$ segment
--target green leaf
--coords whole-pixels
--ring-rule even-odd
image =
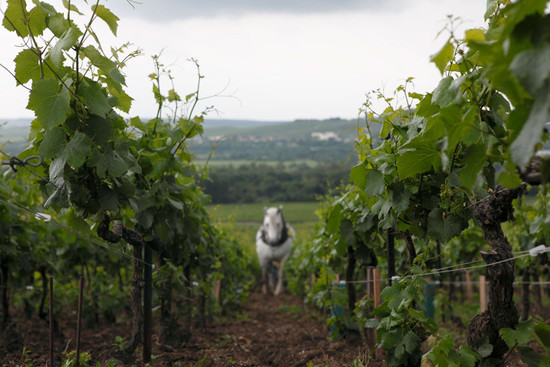
[[[38,152],[43,159],[50,159],[55,157],[62,152],[67,142],[66,134],[61,127],[57,127],[48,131],[44,134],[44,138],[40,144]]]
[[[92,7],[92,11],[94,11],[98,17],[102,19],[109,27],[112,33],[116,36],[117,34],[117,30],[119,18],[110,11],[109,9],[102,5],[93,5]]]
[[[83,165],[91,151],[92,142],[90,138],[85,134],[77,131],[68,144],[65,148],[63,152],[63,156],[65,157],[67,163],[73,168],[77,168]]]
[[[93,65],[106,75],[110,77],[113,81],[119,85],[125,85],[125,79],[115,63],[106,57],[101,54],[95,47],[90,45],[86,47],[81,48],[81,52],[88,58]]]
[[[464,166],[460,171],[459,175],[462,185],[467,188],[472,188],[476,181],[479,173],[486,163],[486,149],[485,144],[481,143],[470,146],[467,150],[463,158]]]
[[[352,181],[355,185],[361,189],[365,190],[367,180],[366,179],[366,175],[367,171],[365,163],[361,163],[353,167],[352,168],[350,172],[350,181]]]
[[[26,18],[25,14],[26,8],[26,0],[7,0],[7,8],[4,14],[3,25],[8,31],[13,31],[17,33],[20,37],[26,37],[29,35],[28,30],[26,24]]]
[[[447,213],[442,208],[435,208],[429,213],[428,220],[428,233],[438,239],[443,243],[447,242],[452,238],[460,234],[463,229],[467,227],[467,223],[462,219],[456,215]]]
[[[89,234],[90,230],[90,227],[88,223],[81,217],[75,214],[74,209],[72,208],[67,211],[66,217],[68,226],[73,229],[85,234]]]
[[[516,325],[516,335],[518,344],[523,345],[521,344],[526,344],[532,340],[533,336],[533,319],[521,322]]]
[[[56,37],[61,38],[65,32],[67,32],[70,26],[69,22],[65,19],[64,15],[60,13],[51,16],[47,18],[47,25],[48,27]]]
[[[143,228],[147,229],[151,227],[153,223],[154,217],[152,210],[148,209],[148,210],[141,212],[137,215],[137,221]]]
[[[41,75],[41,70],[38,57],[34,51],[29,49],[25,49],[18,54],[14,60],[15,64],[15,75],[18,82],[24,84],[30,80],[36,80],[40,79]]]
[[[46,208],[53,206],[57,208],[65,208],[69,206],[69,196],[67,187],[64,181],[61,185],[60,183],[50,197],[45,201],[44,206]]]
[[[66,9],[76,13],[80,15],[84,15],[79,10],[74,4],[71,4],[69,0],[63,0],[62,2],[64,6]]]
[[[528,365],[528,367],[538,367],[540,366],[543,359],[543,356],[539,353],[534,350],[530,347],[526,346],[518,346],[517,349],[519,351],[520,355],[522,361]]]
[[[403,343],[407,352],[407,353],[411,354],[415,351],[420,347],[420,339],[414,332],[410,331],[405,335],[403,339]]]
[[[367,171],[366,178],[366,184],[365,191],[368,196],[377,196],[383,194],[385,191],[385,180],[383,174],[377,170],[372,169]]]
[[[502,339],[504,340],[506,344],[510,349],[513,348],[516,344],[517,339],[516,338],[516,331],[510,328],[503,328],[499,330],[499,333]]]
[[[433,92],[432,99],[432,103],[437,105],[443,108],[450,104],[460,100],[461,96],[461,91],[460,86],[462,82],[462,77],[456,80],[451,77],[447,77],[440,80],[439,84]]]
[[[510,65],[510,70],[520,81],[528,93],[535,96],[543,85],[550,77],[550,45],[545,42],[541,42],[537,47],[518,54]]]
[[[430,170],[432,167],[437,170],[441,166],[441,161],[439,153],[433,146],[434,145],[426,144],[415,149],[402,152],[398,158],[397,165],[398,173],[401,180],[415,175],[416,174],[425,172]]]
[[[472,131],[475,117],[477,116],[477,112],[475,108],[469,109],[467,113],[463,115],[460,107],[456,105],[450,105],[440,111],[439,117],[445,128],[448,139],[448,150],[453,151],[457,144],[463,141],[466,136]]]
[[[435,54],[430,57],[430,61],[434,62],[442,75],[443,74],[448,63],[453,59],[454,53],[454,47],[449,40],[441,49],[438,53]]]
[[[110,112],[112,108],[108,100],[108,98],[102,85],[96,82],[89,79],[86,79],[80,84],[78,92],[84,99],[86,105],[90,113],[103,117],[105,117],[109,111]]]
[[[58,68],[62,67],[63,59],[63,50],[68,50],[77,44],[79,38],[82,34],[79,29],[75,26],[71,26],[63,35],[59,40],[52,48],[49,53],[49,57],[53,64]]]
[[[128,170],[128,166],[124,160],[120,156],[116,151],[113,151],[111,147],[106,147],[103,154],[99,149],[95,149],[87,163],[92,167],[95,167],[98,177],[103,178],[105,177],[108,171],[111,176],[115,177],[119,177],[125,174]]]
[[[480,42],[484,42],[485,40],[485,33],[483,29],[475,28],[477,29],[470,29],[465,31],[465,36],[464,41],[466,42],[475,41]]]
[[[99,145],[103,145],[114,137],[114,127],[112,121],[108,119],[94,115],[91,115],[86,122],[83,132],[92,139],[95,144]]]
[[[99,203],[101,207],[104,211],[116,211],[118,207],[118,198],[116,192],[113,191],[107,187],[101,187],[99,191]]]
[[[64,87],[56,79],[44,79],[35,81],[29,96],[29,100],[27,108],[35,112],[36,118],[45,129],[48,130],[60,125],[65,121],[70,111],[70,98],[69,91]]]
[[[534,326],[534,328],[535,335],[536,335],[542,345],[543,345],[547,352],[550,351],[550,326],[547,325],[542,323],[540,323]]]
[[[516,139],[511,144],[510,150],[514,163],[523,168],[530,160],[537,146],[541,141],[544,126],[550,119],[550,80],[547,80],[544,85],[538,92],[534,103],[529,114],[528,118]]]
[[[129,113],[132,104],[133,98],[131,97],[125,92],[121,89],[113,88],[109,88],[109,93],[114,97],[115,97],[118,103],[112,103],[110,104],[124,112]]]
[[[490,344],[488,340],[488,338],[485,338],[483,342],[479,347],[477,350],[477,351],[482,358],[484,358],[488,357],[492,354],[493,350],[493,345]]]
[[[65,157],[63,155],[59,155],[52,161],[49,167],[49,178],[51,182],[56,182],[61,178],[63,178],[66,161]]]
[[[174,89],[170,89],[168,92],[168,101],[171,102],[177,101],[181,101],[181,98]]]

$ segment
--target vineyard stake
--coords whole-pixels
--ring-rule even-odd
[[[144,246],[144,279],[143,310],[144,314],[143,329],[143,357],[144,363],[149,363],[151,359],[152,313],[152,250],[146,243]]]
[[[394,233],[393,228],[389,228],[387,231],[386,243],[387,247],[388,271],[388,275],[389,285],[393,284],[392,283],[392,277],[396,275],[395,264],[395,244]]]
[[[83,284],[84,278],[81,276],[79,280],[79,286],[78,307],[77,324],[76,345],[76,367],[80,366],[79,362],[80,352],[80,344],[81,322],[82,305],[83,291]]]
[[[49,280],[49,350],[50,366],[53,367],[54,363],[53,362],[53,347],[54,349],[53,342],[54,338],[53,325],[53,277],[50,277]]]

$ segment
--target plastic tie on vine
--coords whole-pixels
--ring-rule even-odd
[[[529,255],[533,257],[537,256],[538,255],[549,251],[550,249],[550,248],[546,248],[546,246],[542,244],[542,245],[537,246],[529,250]]]
[[[38,220],[49,222],[51,219],[51,215],[43,213],[36,213],[35,218]]]
[[[391,277],[391,281],[398,281],[400,280],[400,276],[395,275]]]

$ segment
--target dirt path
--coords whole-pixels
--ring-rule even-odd
[[[193,341],[181,352],[181,356],[171,355],[173,363],[178,357],[186,366],[195,363],[200,366],[306,366],[309,362],[316,366],[346,366],[362,354],[362,348],[350,346],[341,341],[328,341],[329,334],[323,319],[319,319],[319,315],[306,307],[300,299],[289,295],[284,295],[277,297],[253,293],[240,312],[238,317],[219,322],[201,335],[196,335]]]
[[[153,334],[153,366],[177,366],[181,367],[210,366],[304,366],[334,367],[348,366],[365,352],[362,347],[348,345],[342,341],[329,341],[329,332],[324,319],[318,312],[305,306],[300,298],[286,294],[278,297],[252,292],[249,299],[235,315],[216,319],[205,331],[194,330],[192,340],[181,347],[173,348],[156,344],[157,336]],[[0,347],[0,366],[12,366],[21,365],[44,366],[47,360],[49,340],[47,323],[35,317],[29,321],[23,321],[20,312],[16,312],[17,332],[20,336],[18,344],[10,353]],[[127,337],[129,333],[129,324],[102,324],[95,329],[83,327],[82,336],[81,351],[89,353],[92,358],[91,365],[95,366],[98,361],[105,366],[117,336]],[[58,318],[63,335],[55,338],[55,359],[60,362],[64,359],[65,353],[74,350],[75,330],[75,316],[69,313]],[[142,366],[141,350],[137,350],[134,366]],[[118,360],[115,366],[124,366]]]

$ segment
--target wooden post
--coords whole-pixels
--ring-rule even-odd
[[[480,312],[484,313],[487,309],[486,285],[486,276],[484,275],[480,275],[479,283],[480,297]]]
[[[367,295],[374,300],[374,287],[373,272],[374,268],[372,267],[368,267],[367,270]],[[365,331],[367,332],[366,333],[367,343],[369,350],[373,350],[376,344],[376,330],[371,328],[370,328]]]
[[[381,304],[381,273],[380,269],[374,268],[373,271],[373,287],[374,295],[373,299],[375,308],[379,307]],[[375,356],[377,360],[383,360],[384,358],[384,352],[381,348],[377,348],[375,352]]]
[[[375,309],[381,305],[381,296],[380,298],[381,290],[381,270],[377,268],[373,268],[373,287],[374,297],[373,297]]]
[[[467,270],[465,273],[466,282],[467,296],[467,300],[472,302],[473,292],[471,280],[471,275]]]
[[[148,364],[151,361],[152,345],[152,270],[152,250],[146,243],[144,246],[144,282],[143,305],[143,361]]]
[[[83,291],[83,286],[84,278],[82,275],[79,280],[79,287],[78,306],[77,321],[76,344],[76,361],[75,365],[78,367],[80,366],[80,345],[81,325],[82,313]]]
[[[388,284],[391,285],[392,283],[392,277],[396,275],[395,264],[395,243],[394,232],[393,228],[389,228],[387,231],[386,243],[387,251],[388,276],[389,282]]]
[[[215,299],[219,302],[220,298],[221,290],[221,280],[216,278],[214,286],[214,291],[213,289]]]
[[[50,277],[49,280],[49,359],[50,363],[49,366],[52,367],[54,366],[54,326],[53,303],[53,277]]]

